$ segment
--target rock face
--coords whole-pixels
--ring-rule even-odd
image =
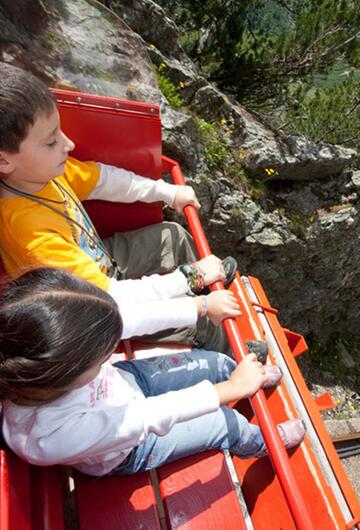
[[[5,31],[5,37],[0,45],[2,60],[22,65],[31,70],[53,86],[73,89],[115,97],[159,103],[160,95],[153,68],[140,37],[130,29],[126,24],[98,2],[91,0],[61,0],[55,3],[49,1],[31,0],[25,2],[26,8],[32,15],[27,19],[28,23],[25,30],[22,24],[23,17],[18,16],[19,3],[3,2],[4,7],[0,7],[0,22],[1,32]]]
[[[253,113],[228,97],[198,75],[196,68],[180,48],[176,25],[165,15],[161,7],[151,0],[108,0],[101,3],[94,0],[20,0],[16,2],[5,0],[0,4],[0,58],[32,70],[50,85],[74,89],[111,96],[161,103],[165,154],[178,160],[201,200],[203,221],[212,247],[221,257],[230,254],[237,258],[242,273],[259,276],[272,304],[280,309],[280,319],[284,325],[326,340],[334,333],[358,335],[358,321],[360,293],[359,225],[360,179],[358,172],[343,172],[355,154],[351,149],[325,144],[314,144],[299,135],[287,136],[274,130]],[[208,121],[226,124],[221,133],[229,152],[222,164],[216,167],[211,166],[206,156],[207,147],[199,131],[196,116]],[[173,109],[159,91],[152,63],[162,67],[184,100],[185,109]],[[259,188],[251,187],[258,181],[267,181]],[[231,179],[227,171],[232,165],[233,169]],[[247,175],[247,185],[243,181],[244,170]]]
[[[349,177],[340,184],[307,185],[305,195],[308,200],[303,206],[304,188],[299,186],[274,195],[269,193],[258,202],[254,202],[245,195],[224,186],[218,190],[209,227],[211,244],[225,254],[231,251],[237,259],[242,273],[259,277],[272,303],[280,309],[280,320],[285,325],[307,334],[312,334],[325,341],[334,333],[358,335],[358,317],[360,309],[360,268],[357,263],[359,259],[359,189],[354,194],[353,180]]]

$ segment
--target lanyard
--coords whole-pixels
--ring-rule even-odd
[[[67,194],[78,208],[84,217],[90,224],[94,231],[95,237],[91,233],[90,231],[66,213],[62,211],[47,202],[51,202],[61,204],[65,203],[65,200],[63,202],[57,201],[50,199],[43,199],[32,194],[27,193],[12,187],[0,179],[0,186],[1,186],[12,191],[18,195],[29,199],[48,208],[64,218],[69,222],[75,225],[88,236],[91,241],[103,251],[110,261],[111,267],[108,273],[108,277],[117,277],[119,271],[116,261],[103,243],[88,215],[83,205],[79,202],[59,183],[55,181],[52,181],[61,192],[64,198]]]

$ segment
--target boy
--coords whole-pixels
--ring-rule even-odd
[[[195,293],[217,280],[226,280],[223,263],[215,255],[162,276],[154,275],[137,280],[122,280],[151,273],[168,272],[181,263],[195,261],[194,247],[190,235],[176,223],[163,223],[125,234],[118,234],[106,242],[102,242],[82,206],[80,201],[87,199],[101,199],[125,202],[143,201],[148,202],[163,200],[180,212],[186,204],[200,207],[192,188],[172,185],[138,176],[129,171],[93,162],[83,162],[67,157],[74,145],[61,130],[55,99],[44,84],[31,74],[11,65],[0,63],[0,248],[5,267],[11,276],[17,276],[28,269],[42,266],[59,267],[95,284],[109,293],[119,305],[124,321],[123,338],[154,333],[165,329],[190,326],[180,332],[161,333],[162,338],[227,352],[228,346],[222,327],[213,327],[204,317],[197,322],[197,309],[193,298],[184,296],[191,290]],[[219,302],[219,322],[224,312],[236,317],[239,313],[238,307],[230,291],[209,295]],[[166,305],[166,315],[161,301],[171,299],[172,303]],[[206,314],[206,299],[203,300],[202,316]],[[146,263],[140,261],[141,253],[146,256]]]

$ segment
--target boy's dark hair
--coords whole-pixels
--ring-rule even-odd
[[[62,270],[42,268],[30,271],[8,284],[2,293],[0,309],[0,399],[4,399],[24,396],[22,389],[61,389],[72,383],[77,377],[113,352],[121,336],[122,330],[122,322],[116,303],[105,291]]]
[[[29,128],[34,122],[36,117],[40,113],[50,114],[54,109],[56,105],[56,99],[43,82],[31,73],[15,66],[0,62],[0,149],[10,153],[17,153],[21,142],[26,138]]]

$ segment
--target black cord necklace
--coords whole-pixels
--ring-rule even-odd
[[[1,179],[0,180],[0,186],[11,191],[16,194],[27,198],[32,199],[37,196],[20,190],[11,186],[5,182]],[[43,200],[47,202],[50,202],[58,204],[64,204],[65,200],[61,201],[44,197]]]
[[[0,186],[6,189],[9,189],[17,195],[27,198],[55,212],[64,218],[69,222],[76,225],[79,229],[85,233],[95,246],[98,246],[108,258],[111,264],[111,268],[108,273],[109,276],[116,278],[119,272],[117,263],[102,241],[82,204],[75,199],[69,191],[60,184],[54,180],[52,181],[63,195],[64,200],[60,201],[46,198],[41,198],[35,195],[24,192],[7,184],[2,180],[0,178]],[[48,205],[46,201],[58,204],[65,204],[66,202],[65,194],[69,196],[93,229],[95,237],[91,233],[90,231],[66,213],[59,210],[50,204]]]

